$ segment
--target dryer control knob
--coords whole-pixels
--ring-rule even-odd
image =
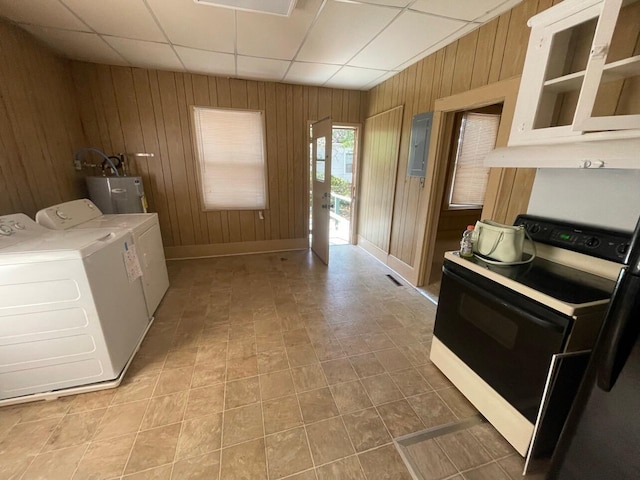
[[[68,217],[64,212],[60,210],[56,210],[56,216],[57,216],[61,219],[65,220],[69,218]]]
[[[14,228],[17,230],[24,230],[26,228],[25,225],[19,222],[17,222],[14,224]]]
[[[7,225],[0,225],[0,235],[8,236],[13,234],[13,230]]]

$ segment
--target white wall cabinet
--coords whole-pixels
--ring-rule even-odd
[[[640,0],[567,0],[531,18],[528,23],[532,28],[521,84],[509,141],[509,146],[552,144],[572,142],[596,141],[593,146],[607,144],[601,140],[640,139]],[[600,165],[595,157],[591,163],[582,166],[628,167],[628,162],[618,165],[610,160]],[[580,159],[572,158],[567,166],[579,166]],[[503,165],[499,166],[544,166],[532,164]],[[640,143],[622,141],[626,144],[640,146]]]

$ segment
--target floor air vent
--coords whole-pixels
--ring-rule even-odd
[[[388,279],[392,282],[397,286],[402,286],[402,284],[391,275],[389,274],[387,274]]]

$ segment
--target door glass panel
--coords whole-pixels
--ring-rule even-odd
[[[316,159],[315,170],[316,180],[324,183],[325,179],[326,139],[325,137],[320,137],[316,139]]]
[[[636,41],[640,34],[640,1],[628,2],[620,11],[609,47],[607,51],[605,64],[601,82],[598,89],[592,113],[593,117],[628,115],[635,115],[640,114],[640,42]]]
[[[534,129],[571,125],[573,121],[580,90],[582,85],[597,22],[597,17],[576,25],[553,35],[550,52],[547,62],[542,93],[538,101],[538,106],[534,123]]]

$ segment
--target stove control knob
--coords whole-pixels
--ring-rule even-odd
[[[540,230],[540,225],[538,224],[531,224],[528,229],[529,233],[534,234],[538,233]]]
[[[0,235],[8,236],[13,234],[13,231],[11,227],[7,225],[0,225]]]
[[[589,247],[590,248],[597,248],[600,244],[600,240],[596,237],[590,237],[585,240],[585,246]]]
[[[620,255],[624,255],[627,253],[629,246],[629,244],[623,243],[624,244],[619,244],[616,249],[616,252]]]

